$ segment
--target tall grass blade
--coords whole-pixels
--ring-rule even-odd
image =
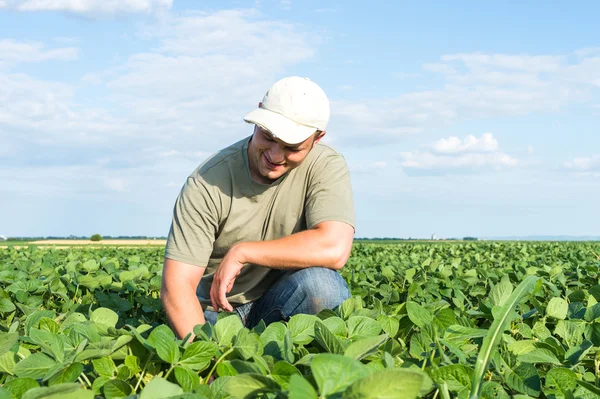
[[[515,307],[521,300],[532,288],[538,282],[538,277],[534,276],[529,276],[523,280],[511,294],[507,301],[502,307],[502,311],[492,324],[484,340],[477,359],[471,387],[471,391],[469,397],[471,399],[478,399],[483,381],[484,375],[487,370],[488,365],[491,358],[496,349],[506,325],[510,320],[510,316]]]

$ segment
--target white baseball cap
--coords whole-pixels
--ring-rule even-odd
[[[288,144],[297,144],[303,142],[318,130],[325,131],[330,115],[329,102],[325,93],[318,85],[307,78],[297,77],[288,77],[278,81],[268,90],[263,99],[261,107],[251,112],[243,118],[246,122],[255,124],[267,130],[276,138]]]

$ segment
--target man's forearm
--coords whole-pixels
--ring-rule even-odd
[[[172,329],[180,339],[184,338],[190,331],[193,335],[193,329],[196,325],[205,323],[204,314],[195,293],[189,294],[179,293],[174,296],[167,294],[163,294],[161,298]]]
[[[337,270],[342,269],[348,258],[352,241],[352,235],[344,234],[337,235],[322,229],[312,229],[293,234],[279,239],[269,241],[247,242],[238,244],[231,249],[238,260],[242,263],[250,263],[272,268],[289,269],[294,269],[319,266]]]

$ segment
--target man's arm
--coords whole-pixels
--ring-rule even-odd
[[[317,266],[338,270],[342,268],[348,260],[352,246],[354,231],[353,227],[343,222],[333,221],[327,221],[318,224],[312,229],[296,233],[276,240],[240,243],[231,248],[241,263],[250,263],[272,268],[285,269],[294,269]]]
[[[176,335],[180,338],[185,337],[188,333],[193,332],[193,327],[198,324],[204,324],[205,320],[203,312],[196,294],[196,289],[204,273],[205,267],[200,267],[165,258],[163,268],[161,292],[161,300],[172,328]]]
[[[347,223],[335,221],[325,221],[317,224],[314,228],[275,240],[254,242],[244,242],[234,245],[228,252],[214,274],[210,295],[214,310],[221,308],[228,311],[234,310],[226,299],[226,294],[230,292],[236,277],[245,263],[251,263],[266,267],[282,269],[296,269],[317,266],[338,270],[342,268],[348,259],[351,251],[354,233],[354,228]]]

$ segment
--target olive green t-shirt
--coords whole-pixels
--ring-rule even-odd
[[[269,185],[258,183],[251,179],[247,154],[250,136],[224,149],[210,157],[188,177],[175,203],[173,217],[165,252],[167,258],[206,268],[197,290],[203,308],[210,308],[210,289],[214,272],[229,249],[236,243],[277,239],[311,228],[323,221],[341,221],[355,227],[355,218],[350,177],[344,158],[331,148],[320,143],[314,146],[302,163]],[[280,275],[279,271],[248,263],[242,269],[227,297],[233,307],[258,299]]]

